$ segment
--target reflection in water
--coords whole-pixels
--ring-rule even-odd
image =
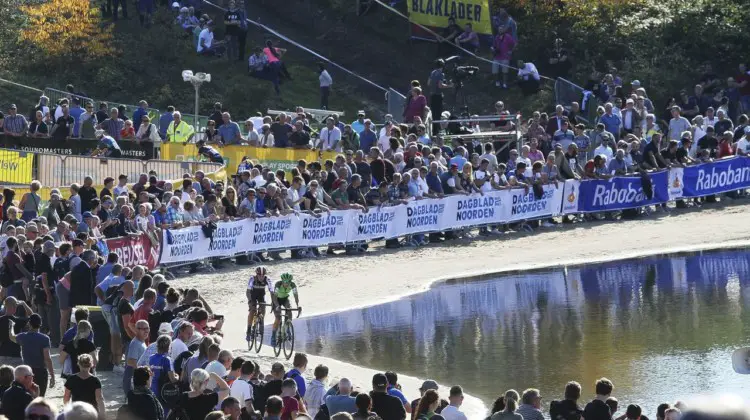
[[[671,402],[704,392],[739,392],[750,389],[745,379],[731,371],[731,350],[748,343],[750,296],[750,258],[747,253],[734,251],[673,258],[646,258],[554,271],[504,276],[489,280],[453,282],[395,302],[295,321],[298,349],[376,369],[390,369],[422,378],[432,378],[446,385],[459,384],[488,404],[507,388],[539,387],[547,403],[552,399],[561,397],[565,382],[576,379],[583,385],[585,398],[592,397],[594,380],[605,375],[615,383],[615,395],[624,405],[639,402],[651,417],[660,402]]]

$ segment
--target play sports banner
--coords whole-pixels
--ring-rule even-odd
[[[488,0],[408,0],[409,22],[433,28],[444,28],[448,27],[448,19],[453,16],[456,20],[456,23],[463,28],[464,24],[468,23],[472,24],[473,30],[480,34],[492,34],[491,18],[488,4]]]
[[[32,175],[34,154],[30,153],[7,150],[0,150],[0,182],[27,184],[32,181]]]
[[[212,239],[207,238],[201,226],[163,230],[161,263],[178,263],[199,260],[210,257],[226,257],[242,253],[368,241],[380,238],[392,238],[415,234],[449,230],[465,227],[487,225],[552,217],[559,214],[563,195],[562,186],[546,185],[538,198],[531,190],[520,189],[492,191],[485,194],[454,195],[438,199],[413,200],[404,205],[373,207],[366,213],[359,210],[336,210],[314,216],[302,213],[218,223]]]

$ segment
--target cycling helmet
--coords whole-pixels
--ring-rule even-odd
[[[265,266],[258,266],[256,269],[256,275],[260,275],[264,276],[267,274],[267,270]]]
[[[281,278],[282,281],[287,282],[292,281],[293,277],[291,274],[287,273],[283,273],[280,278]]]

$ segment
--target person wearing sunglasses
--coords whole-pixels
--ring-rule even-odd
[[[4,392],[2,399],[2,403],[3,413],[7,418],[12,420],[25,418],[25,408],[39,395],[39,387],[34,382],[34,376],[31,367],[24,365],[19,365],[14,370],[14,381],[9,389]]]

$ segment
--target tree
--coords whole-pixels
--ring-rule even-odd
[[[51,0],[47,2],[22,6],[21,9],[27,20],[26,24],[20,31],[20,40],[29,43],[50,57],[69,58],[83,61],[112,55],[117,52],[113,42],[112,26],[103,23],[99,10],[91,5],[88,0]]]

